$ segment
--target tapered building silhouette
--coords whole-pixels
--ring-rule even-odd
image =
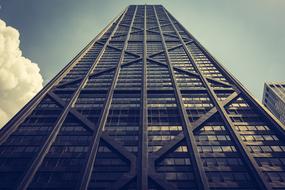
[[[271,113],[254,99],[242,85],[209,54],[205,49],[162,5],[131,5],[117,17],[94,39],[1,130],[0,143],[0,189],[153,189],[285,189],[285,136],[283,126]]]

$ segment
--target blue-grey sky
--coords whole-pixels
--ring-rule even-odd
[[[160,1],[126,0],[50,0],[46,1],[32,0],[0,0],[0,18],[5,21],[8,25],[18,29],[20,33],[21,47],[23,55],[39,65],[45,84],[61,69],[93,38],[107,25],[107,23],[129,4],[163,4],[217,59],[259,99],[261,99],[264,81],[277,81],[285,79],[284,71],[285,69],[285,26],[284,22],[285,14],[285,0],[164,0]]]

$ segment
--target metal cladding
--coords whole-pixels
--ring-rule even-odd
[[[273,115],[277,117],[284,125],[285,123],[285,82],[270,82],[264,84],[263,103],[265,107],[269,109]]]
[[[161,5],[130,5],[117,17],[93,40],[37,95],[0,131],[0,189],[119,189],[285,189],[285,136],[282,124],[257,102],[231,74],[223,68],[185,28]]]

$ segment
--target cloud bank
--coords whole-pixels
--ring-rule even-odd
[[[6,25],[4,21],[0,19],[0,128],[6,124],[8,120],[28,102],[42,87],[43,79],[40,73],[40,70],[37,64],[33,63],[29,59],[24,57],[19,47],[20,43],[19,37],[20,35],[18,31],[14,28]]]

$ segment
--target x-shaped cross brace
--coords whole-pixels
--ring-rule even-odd
[[[164,50],[156,53],[152,54],[147,57],[147,60],[153,63],[161,65],[167,67],[167,64],[154,59],[153,57],[160,54],[165,52]],[[124,50],[125,53],[130,54],[138,58],[136,58],[128,62],[121,65],[121,67],[124,67],[132,64],[142,60],[142,58],[141,56],[131,52],[125,51]],[[191,71],[186,70],[176,66],[173,66],[174,69],[178,71],[182,72],[188,75],[199,77],[199,74],[196,73]],[[102,74],[113,70],[116,69],[116,66],[112,66],[112,67],[105,69],[96,73],[96,72],[90,74],[89,77],[96,76],[98,76]],[[79,77],[72,80],[62,83],[58,84],[57,87],[62,87],[66,85],[75,83],[80,81],[84,78],[83,77]],[[231,85],[227,83],[210,77],[206,77],[209,81],[226,86],[231,87]],[[169,51],[173,50],[182,46],[182,44],[180,44],[178,45],[170,48],[166,50]],[[124,51],[121,49],[116,47],[110,46],[112,45],[107,45],[107,46],[117,50],[120,51]],[[187,43],[191,43],[193,41],[191,41]]]
[[[106,143],[110,146],[118,153],[122,156],[126,158],[130,163],[130,172],[121,176],[121,178],[116,181],[111,187],[110,185],[110,189],[119,189],[121,188],[128,183],[128,182],[136,177],[136,164],[137,160],[135,155],[130,152],[123,146],[112,138],[108,133],[109,132],[103,132],[100,138]],[[70,108],[69,113],[73,115],[76,118],[83,123],[84,128],[91,132],[93,132],[95,127],[96,127],[93,123],[74,108]],[[160,174],[154,173],[152,170],[149,174],[149,175],[152,179],[154,181],[161,186],[166,189],[170,189],[169,188],[173,189],[173,185],[164,180],[162,176]],[[52,92],[48,92],[49,97],[56,101],[59,105],[63,107],[65,106],[65,102],[60,99],[57,95]]]

